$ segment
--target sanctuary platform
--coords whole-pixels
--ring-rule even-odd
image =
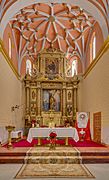
[[[42,162],[49,163],[81,163],[85,164],[98,163],[109,163],[109,147],[66,147],[62,146],[60,147],[56,147],[56,150],[53,151],[49,150],[49,147],[44,146],[42,147],[16,147],[11,150],[9,150],[5,147],[1,147],[0,150],[0,163],[26,163],[24,162],[33,163],[44,163]]]

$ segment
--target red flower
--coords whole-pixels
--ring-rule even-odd
[[[54,132],[51,132],[49,135],[50,138],[54,138],[58,135]]]
[[[31,122],[33,123],[31,124],[35,124],[36,122],[36,120],[34,118]]]

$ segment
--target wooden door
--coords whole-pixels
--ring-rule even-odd
[[[94,136],[93,137],[95,142],[101,143],[101,112],[96,112],[98,113],[94,113],[93,116],[93,124]]]

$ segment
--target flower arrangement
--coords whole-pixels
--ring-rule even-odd
[[[52,131],[49,135],[50,139],[56,138],[57,134],[56,133]]]
[[[35,125],[36,121],[35,118],[34,120],[33,118],[32,123],[34,123]]]
[[[54,150],[55,148],[56,140],[56,136],[57,136],[56,132],[53,132],[53,131],[49,134],[50,142],[50,150]]]

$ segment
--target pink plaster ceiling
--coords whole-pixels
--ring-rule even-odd
[[[107,21],[107,17],[109,12],[109,0],[96,0],[98,1],[92,0],[88,0],[86,1],[92,4],[97,7],[102,14],[106,20]],[[0,6],[1,10],[0,14],[1,20],[5,14],[10,7],[17,2],[19,1],[17,0],[0,0]],[[109,25],[108,22],[107,23],[109,29]],[[63,1],[61,0],[61,1],[59,3]],[[39,1],[35,2],[38,3],[38,2]],[[66,3],[68,3],[67,0]]]
[[[14,31],[16,39],[16,43],[19,45],[18,50],[20,45],[21,46],[21,50],[20,55],[23,57],[29,55],[27,56],[32,56],[33,58],[37,56],[37,53],[41,52],[44,48],[49,48],[50,46],[56,48],[60,49],[62,52],[69,53],[73,53],[73,51],[76,51],[78,56],[80,57],[83,55],[87,38],[86,38],[89,33],[95,22],[95,21],[91,15],[89,14],[84,10],[78,7],[73,5],[59,4],[44,4],[40,3],[25,8],[18,12],[13,18],[10,22],[11,25]]]

